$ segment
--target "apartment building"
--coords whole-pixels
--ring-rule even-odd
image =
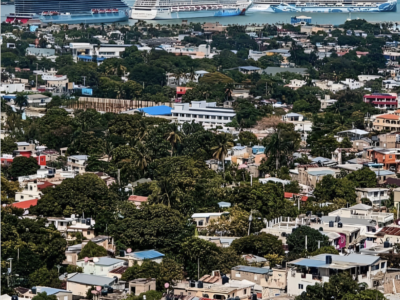
[[[88,155],[74,155],[68,157],[67,162],[68,171],[73,171],[77,172],[81,174],[85,173],[85,171],[86,163],[89,157]]]
[[[305,120],[303,115],[296,113],[289,113],[283,116],[282,115],[282,120],[285,122],[294,124],[294,127],[295,131],[299,132],[301,136],[302,142],[306,142],[308,135],[312,130],[312,126],[313,124],[311,121]]]
[[[219,218],[224,215],[229,215],[229,212],[223,212],[221,213],[196,213],[191,216],[197,226],[198,229],[204,229],[210,224],[212,220],[218,221]]]
[[[327,254],[323,254],[308,258],[301,258],[287,263],[290,269],[287,275],[287,283],[288,281],[287,292],[289,296],[297,296],[303,293],[309,285],[322,284],[329,281],[331,276],[343,271],[349,271],[352,277],[360,283],[366,283],[369,288],[376,288],[382,285],[381,273],[385,274],[387,267],[387,261],[382,259],[378,256],[354,254],[350,254],[346,256]]]
[[[191,104],[187,103],[176,103],[174,108],[171,111],[173,117],[176,117],[179,123],[190,122],[194,121],[197,123],[215,125],[220,125],[222,126],[232,121],[236,114],[234,110],[229,108],[217,107],[216,102],[196,101],[192,101]]]
[[[388,193],[390,189],[382,188],[356,188],[357,200],[358,203],[360,203],[362,199],[368,199],[369,202],[373,205],[384,205],[384,201],[389,200],[390,197]]]
[[[370,94],[364,95],[363,100],[365,103],[369,103],[375,106],[375,108],[385,111],[386,110],[393,109],[397,109],[398,107],[398,103],[397,94],[393,93],[384,94],[380,93],[372,93],[374,94]]]

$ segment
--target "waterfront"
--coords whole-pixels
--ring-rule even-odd
[[[234,24],[238,24],[242,25],[255,23],[259,24],[266,23],[280,23],[282,22],[289,23],[292,16],[298,16],[303,15],[312,16],[312,24],[330,24],[337,25],[342,24],[349,18],[349,14],[341,13],[282,13],[260,12],[249,12],[244,16],[222,17],[194,18],[189,21],[196,22],[219,22],[225,25]],[[366,20],[370,22],[400,22],[400,13],[399,0],[397,1],[397,12],[371,13],[352,13],[350,18],[354,19],[358,18]],[[1,5],[1,21],[5,21],[5,15],[14,11],[14,6],[10,5]],[[168,20],[146,21],[150,23],[171,24],[181,23],[181,19],[175,19],[173,20]],[[129,20],[128,23],[132,25],[137,21],[135,20]],[[127,2],[131,5],[131,1]]]

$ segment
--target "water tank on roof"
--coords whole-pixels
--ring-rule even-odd
[[[194,280],[190,280],[189,285],[191,287],[195,287],[196,284]]]
[[[334,227],[334,222],[333,221],[329,221],[329,227]]]
[[[198,281],[197,286],[199,288],[203,288],[203,282],[202,281]]]
[[[326,255],[326,264],[332,264],[332,256],[330,255]]]
[[[340,222],[340,217],[338,216],[335,217],[335,222]]]
[[[323,231],[323,228],[321,227],[320,226],[319,231]]]
[[[343,226],[342,222],[338,222],[338,226],[336,227],[341,228],[343,227]]]
[[[86,225],[89,225],[90,227],[91,223],[91,218],[87,218],[86,221]]]
[[[120,250],[119,253],[120,253],[120,257],[125,257],[125,251],[124,250]]]
[[[257,294],[255,293],[254,292],[251,296],[251,300],[257,300]]]
[[[37,292],[37,288],[35,287],[33,287],[31,288],[32,294],[36,294]]]
[[[102,297],[103,296],[107,296],[108,294],[108,289],[102,289],[101,292]]]
[[[384,248],[389,248],[390,247],[390,243],[386,241],[384,243]]]
[[[11,300],[18,300],[18,296],[17,295],[13,295],[11,298]]]
[[[115,283],[118,283],[118,279],[120,279],[116,276],[113,276],[114,280],[115,278]]]
[[[84,224],[86,224],[86,219],[81,219],[81,223]]]
[[[230,283],[229,282],[229,277],[228,277],[225,275],[223,275],[222,278],[222,284]]]

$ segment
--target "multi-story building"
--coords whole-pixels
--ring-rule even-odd
[[[219,218],[223,215],[227,215],[230,213],[228,212],[223,212],[221,213],[196,213],[191,216],[191,217],[194,221],[196,224],[197,228],[201,229],[205,229],[210,224],[212,220],[218,221]]]
[[[382,130],[391,131],[399,131],[400,129],[400,118],[398,115],[394,114],[384,114],[382,115],[378,115],[373,122],[373,129],[379,131],[384,131]]]
[[[370,288],[376,288],[382,284],[381,274],[385,275],[387,267],[387,261],[382,259],[378,256],[354,254],[350,254],[346,256],[327,254],[323,254],[308,258],[301,258],[294,261],[288,262],[289,270],[287,276],[287,293],[291,296],[297,296],[303,293],[309,285],[322,284],[329,281],[330,277],[338,273],[338,271],[349,271],[352,277],[360,283],[365,283]]]
[[[390,196],[388,194],[389,189],[383,188],[356,188],[357,200],[359,202],[363,199],[368,199],[371,203],[373,205],[379,205],[383,204],[382,201],[384,201],[389,200]]]
[[[74,155],[68,157],[67,162],[68,171],[72,171],[79,172],[80,174],[85,172],[86,163],[89,157],[88,155]]]
[[[283,116],[282,117],[282,121],[294,124],[295,130],[296,131],[300,133],[302,141],[306,142],[308,135],[312,130],[312,126],[313,124],[311,121],[305,120],[303,115],[296,113],[289,113]]]
[[[196,101],[192,101],[191,104],[187,103],[176,103],[174,109],[171,110],[172,116],[177,118],[179,123],[190,122],[194,121],[198,123],[216,125],[224,125],[232,121],[236,114],[233,109],[225,108],[216,106],[216,102]]]
[[[372,93],[374,94],[370,94],[364,95],[363,100],[365,103],[369,103],[373,104],[376,108],[382,110],[397,109],[398,105],[397,94],[391,93],[393,94]]]

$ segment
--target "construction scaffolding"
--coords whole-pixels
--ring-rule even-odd
[[[118,99],[106,98],[84,97],[80,97],[78,100],[68,105],[69,108],[76,109],[84,109],[82,110],[90,109],[94,109],[99,112],[106,112],[119,113],[124,111],[147,107],[157,106],[164,105],[172,107],[172,103],[165,103],[150,101],[136,100]]]

